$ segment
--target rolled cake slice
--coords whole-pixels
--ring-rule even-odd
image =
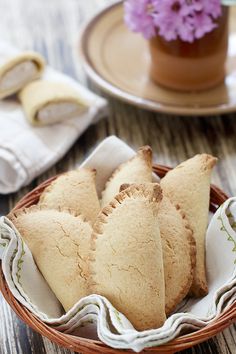
[[[131,187],[120,193],[112,200],[110,204],[101,211],[94,225],[94,232],[92,236],[92,247],[93,254],[91,257],[90,272],[91,276],[90,285],[90,291],[94,293],[102,295],[108,298],[114,306],[128,318],[137,330],[143,330],[162,326],[165,320],[165,293],[162,250],[160,235],[157,216],[159,206],[162,196],[158,183],[151,186],[147,186]]]
[[[45,66],[44,58],[40,54],[33,52],[22,52],[24,53],[17,54],[7,59],[0,67],[0,99],[4,98],[16,93],[24,87],[25,85],[41,76]]]
[[[92,169],[82,168],[78,168],[80,169],[70,171],[61,175],[46,188],[40,197],[39,204],[44,205],[48,208],[52,209],[56,209],[59,207],[64,208],[68,208],[74,210],[78,214],[84,215],[87,219],[93,223],[100,210],[100,205],[99,200],[97,194],[95,183],[96,171]]]
[[[164,270],[165,282],[165,311],[168,316],[187,295],[192,284],[196,259],[196,245],[189,226],[183,213],[175,207],[167,197],[164,196],[160,203],[157,217],[158,219],[162,245]],[[130,186],[128,185],[122,185],[120,191],[124,190]]]
[[[109,203],[113,199],[115,195],[119,193],[120,186],[125,183],[136,183],[138,184],[152,182],[152,150],[149,146],[145,146],[140,148],[135,156],[126,162],[120,165],[114,172],[111,177],[107,182],[104,190],[102,193],[101,205],[103,207]]]
[[[37,80],[28,85],[19,93],[19,97],[24,109],[26,116],[30,122],[35,125],[45,125],[52,124],[78,116],[85,112],[88,108],[87,102],[81,97],[80,93],[69,84],[68,83],[56,82],[45,80]]]
[[[218,159],[206,154],[199,154],[181,164],[166,174],[166,175],[161,181],[161,185],[163,192],[175,205],[179,205],[181,209],[184,213],[189,224],[193,232],[193,236],[196,243],[196,264],[193,283],[190,293],[197,297],[206,295],[208,291],[205,266],[205,237],[208,221],[211,171]]]
[[[10,214],[9,217],[30,249],[38,267],[48,284],[66,311],[67,311],[84,296],[88,295],[87,282],[88,274],[87,269],[89,253],[89,247],[92,230],[92,228],[88,222],[84,221],[83,217],[79,216],[75,216],[66,211],[48,210],[33,206],[27,209],[20,210],[13,214]]]

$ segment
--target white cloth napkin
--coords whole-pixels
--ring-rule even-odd
[[[43,321],[57,329],[67,333],[80,334],[82,324],[87,330],[86,336],[93,337],[95,328],[100,339],[108,345],[115,348],[132,349],[138,353],[146,347],[156,346],[166,343],[177,336],[183,331],[188,331],[202,328],[215,319],[225,309],[236,301],[236,233],[235,229],[236,221],[236,198],[231,198],[220,207],[212,218],[207,231],[206,242],[206,256],[209,290],[209,294],[203,298],[196,300],[191,299],[183,301],[177,312],[171,315],[161,328],[140,332],[136,331],[126,317],[116,310],[106,298],[94,294],[82,299],[68,312],[64,314],[58,301],[35,266],[31,253],[10,221],[3,216],[0,220],[0,256],[3,272],[8,285],[13,294],[21,304],[25,306]],[[128,160],[135,153],[132,149],[116,137],[110,137],[103,141],[83,164],[83,166],[97,168],[98,185],[100,190],[104,187],[105,181],[119,164]]]
[[[11,99],[0,101],[0,194],[5,194],[17,191],[21,187],[26,185],[54,164],[66,153],[76,140],[86,129],[91,124],[108,114],[108,108],[106,100],[96,95],[81,85],[73,79],[48,67],[42,77],[49,80],[67,83],[75,88],[85,100],[89,102],[90,106],[86,112],[77,117],[51,126],[39,127],[33,127],[27,122],[20,104],[15,100]],[[12,47],[0,42],[0,56],[4,47],[11,55],[16,52]]]

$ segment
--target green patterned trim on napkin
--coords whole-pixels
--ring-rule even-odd
[[[221,225],[220,230],[225,232],[226,233],[228,237],[227,238],[228,241],[233,243],[233,247],[232,252],[235,252],[236,254],[236,242],[230,233],[229,233],[224,224],[223,219],[220,214],[218,217],[218,219],[221,223]],[[226,215],[229,217],[231,217],[231,214]],[[234,264],[236,264],[236,259],[235,257]],[[232,228],[232,225],[231,226]]]
[[[115,313],[116,318],[121,325],[122,325],[122,321],[120,317],[120,313],[115,309],[113,311],[114,315]]]
[[[21,254],[19,260],[17,262],[17,270],[16,274],[17,280],[20,286],[23,288],[22,284],[20,278],[21,280],[21,275],[20,273],[22,269],[22,266],[24,262],[23,257],[25,255],[24,244],[22,240],[21,239],[22,249]]]

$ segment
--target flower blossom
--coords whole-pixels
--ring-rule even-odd
[[[222,15],[221,0],[126,0],[124,4],[125,12],[125,22],[131,31],[142,33],[145,38],[148,39],[153,37],[158,34],[168,41],[179,39],[189,42],[193,42],[195,39],[199,39],[216,28],[217,26],[216,20]]]

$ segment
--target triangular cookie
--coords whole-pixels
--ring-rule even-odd
[[[208,290],[205,268],[205,237],[208,220],[211,172],[217,160],[216,158],[206,154],[200,154],[184,162],[169,172],[167,174],[161,181],[161,185],[164,195],[168,196],[175,205],[178,204],[185,214],[193,233],[196,243],[196,248],[197,252],[196,259],[196,265],[194,279],[191,292],[194,296],[202,296],[207,294]]]
[[[106,184],[104,191],[102,193],[101,205],[103,207],[107,205],[119,191],[120,186],[125,183],[136,183],[138,184],[143,183],[147,183],[152,181],[152,150],[149,146],[145,146],[140,148],[135,156],[126,162],[120,165],[114,172],[111,177]]]
[[[165,310],[167,315],[171,313],[175,308],[185,297],[187,295],[192,284],[195,264],[196,262],[196,247],[194,238],[185,217],[182,212],[176,208],[166,196],[164,196],[160,203],[157,217],[158,219],[161,238],[162,242],[163,258],[165,281]],[[129,187],[129,185],[122,185],[120,189],[122,191]]]
[[[61,175],[46,188],[42,194],[40,198],[39,204],[42,204],[46,206],[50,209],[57,209],[58,207],[67,208],[74,210],[77,214],[81,214],[85,216],[85,217],[93,223],[100,210],[100,205],[96,190],[95,181],[96,171],[91,169],[79,168],[79,169],[70,171]]]
[[[88,295],[87,284],[88,273],[87,269],[89,253],[89,248],[92,229],[89,223],[85,221],[83,217],[79,216],[77,217],[66,211],[48,210],[33,206],[27,209],[20,210],[8,216],[14,224],[31,251],[35,261],[39,269],[47,282],[66,311],[67,311],[84,296]]]
[[[136,329],[143,330],[162,326],[165,320],[165,301],[163,265],[161,241],[158,223],[157,214],[160,201],[162,197],[161,191],[158,183],[151,186],[147,186],[141,185],[137,187],[133,186],[118,194],[107,207],[103,209],[94,225],[94,232],[92,238],[92,245],[93,255],[91,259],[91,275],[92,277],[90,289],[94,293],[106,296],[117,309],[127,316]]]

